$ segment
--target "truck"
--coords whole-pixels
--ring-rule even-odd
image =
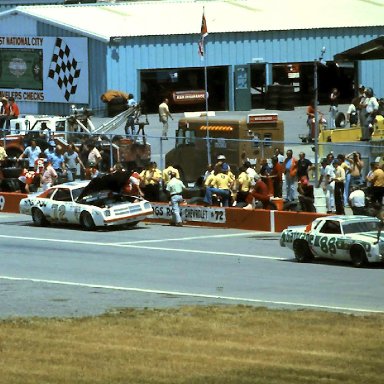
[[[70,115],[66,116],[38,115],[25,115],[10,121],[10,126],[9,133],[2,138],[9,158],[18,158],[31,139],[35,139],[37,143],[43,151],[47,146],[49,142],[52,141],[66,149],[69,143],[72,142],[79,146],[88,140],[92,140],[97,141],[98,145],[104,148],[106,153],[113,154],[110,163],[118,161],[131,168],[136,167],[143,167],[150,161],[151,153],[151,149],[150,144],[146,142],[145,135],[142,136],[142,142],[132,139],[117,135],[109,134],[125,123],[129,116],[134,116],[136,125],[143,131],[144,125],[148,124],[147,118],[142,119],[140,106],[131,107],[105,122],[96,128],[91,119],[92,111],[82,108],[78,109],[72,105]]]
[[[209,153],[213,164],[219,155],[224,155],[233,173],[237,174],[240,166],[247,160],[254,164],[258,164],[262,158],[271,158],[275,153],[275,149],[284,150],[284,122],[278,119],[278,115],[274,113],[266,114],[249,114],[245,117],[237,118],[223,118],[212,115],[186,117],[179,120],[176,132],[176,140],[175,147],[166,154],[165,159],[166,165],[172,165],[179,169],[181,178],[188,184],[196,183],[205,171],[209,161]]]

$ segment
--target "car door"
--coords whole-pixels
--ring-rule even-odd
[[[331,220],[325,220],[322,226],[318,229],[318,234],[314,240],[312,247],[314,249],[317,256],[326,258],[342,260],[345,258],[343,249],[340,248],[340,243],[343,239],[343,235],[341,225],[339,221],[329,219]]]
[[[72,200],[72,196],[70,190],[67,188],[57,188],[57,189],[51,200],[51,206],[49,212],[49,217],[52,222],[63,223],[74,223],[75,221],[74,207],[75,203]]]

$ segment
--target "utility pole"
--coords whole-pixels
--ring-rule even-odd
[[[314,103],[315,125],[315,136],[314,140],[315,144],[315,173],[316,183],[319,179],[319,174],[318,176],[319,171],[318,167],[319,161],[318,157],[319,157],[318,139],[319,133],[319,129],[318,106],[318,64],[324,64],[323,59],[326,49],[327,48],[323,47],[320,54],[319,58],[314,60]]]

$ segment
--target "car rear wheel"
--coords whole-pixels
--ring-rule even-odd
[[[357,246],[352,248],[350,253],[351,259],[353,266],[358,268],[362,267],[367,263],[367,259],[365,251],[361,246]]]
[[[301,263],[313,261],[313,255],[311,251],[307,242],[308,241],[302,240],[296,240],[293,245],[294,254],[297,261]]]
[[[37,208],[34,208],[32,211],[32,219],[35,225],[38,226],[46,226],[48,222],[45,216],[41,210]]]
[[[88,212],[84,212],[81,214],[80,221],[81,225],[84,230],[94,230],[95,228],[95,224],[93,219],[90,213]]]

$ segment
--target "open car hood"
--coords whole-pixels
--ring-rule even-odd
[[[127,172],[117,172],[112,174],[108,174],[92,179],[89,183],[83,190],[76,200],[78,201],[87,196],[94,194],[98,192],[107,190],[112,192],[119,193],[124,185],[131,175]]]

